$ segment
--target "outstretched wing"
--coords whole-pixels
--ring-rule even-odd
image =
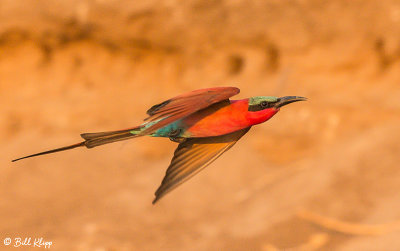
[[[239,88],[233,87],[217,87],[215,88],[210,88],[197,90],[184,94],[178,96],[165,101],[150,108],[146,113],[150,116],[144,120],[151,122],[154,121],[158,121],[147,128],[140,133],[142,135],[151,133],[175,121],[207,107],[215,103],[226,100],[240,92]]]
[[[152,203],[156,203],[159,199],[172,190],[190,178],[210,164],[226,151],[230,149],[243,135],[247,133],[250,127],[228,134],[220,136],[204,138],[189,138],[184,142],[179,144],[178,148],[176,149],[170,165],[167,170],[164,178],[160,186],[155,193],[156,198],[154,199]]]

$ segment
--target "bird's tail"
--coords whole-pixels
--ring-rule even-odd
[[[84,144],[87,148],[91,148],[105,144],[128,139],[140,136],[139,134],[142,128],[143,127],[139,126],[138,127],[121,130],[115,131],[104,132],[92,133],[85,133],[81,134],[81,138],[85,139]]]
[[[12,160],[12,162],[27,158],[53,153],[67,150],[75,148],[84,146],[88,148],[92,148],[98,146],[114,142],[128,139],[140,136],[140,132],[142,128],[141,126],[138,127],[115,131],[104,132],[92,133],[84,133],[80,136],[85,140],[81,142],[71,145],[42,152],[26,156],[16,159]]]

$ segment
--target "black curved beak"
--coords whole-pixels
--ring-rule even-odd
[[[287,96],[283,97],[280,97],[278,101],[279,102],[276,102],[274,106],[275,108],[279,108],[288,104],[299,101],[306,101],[307,99],[308,98],[297,96]]]

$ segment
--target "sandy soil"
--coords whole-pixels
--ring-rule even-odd
[[[400,250],[400,169],[400,1],[306,1],[134,1],[119,0],[105,1],[42,0],[28,1],[0,0],[0,198],[0,249],[4,249],[3,238],[40,237],[53,242],[53,250],[393,250]],[[238,86],[241,90],[238,98],[262,95],[296,95],[308,97],[310,101],[287,106],[268,123],[255,127],[231,150],[194,178],[164,198],[155,207],[151,204],[153,193],[160,183],[176,144],[165,139],[141,138],[89,150],[82,149],[11,163],[12,158],[80,141],[79,133],[125,128],[141,123],[147,109],[154,104],[186,91],[213,86]]]

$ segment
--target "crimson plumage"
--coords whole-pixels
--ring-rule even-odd
[[[71,145],[27,156],[13,160],[14,161],[32,157],[66,150],[84,146],[91,148],[105,144],[146,135],[156,137],[166,137],[179,143],[163,180],[156,192],[153,204],[166,194],[210,164],[231,147],[254,125],[262,123],[274,116],[283,106],[293,102],[306,100],[306,98],[295,96],[278,97],[266,96],[260,96],[238,100],[229,100],[229,98],[239,93],[239,89],[235,87],[216,87],[197,90],[174,97],[152,107],[146,112],[149,116],[144,123],[138,126],[122,130],[94,133],[88,133],[80,134],[84,141]]]

